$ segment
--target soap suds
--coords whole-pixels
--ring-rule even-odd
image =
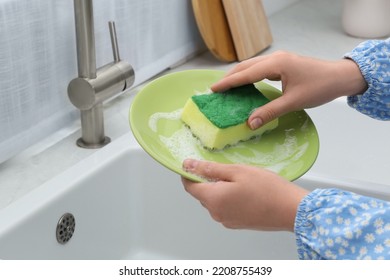
[[[174,158],[181,162],[188,158],[196,159],[200,160],[204,159],[200,152],[199,148],[201,148],[201,143],[197,138],[192,135],[191,131],[187,127],[183,126],[183,127],[175,132],[172,136],[168,137],[163,136],[159,136],[160,141],[169,149]]]
[[[213,93],[211,89],[209,88],[207,88],[203,91],[195,91],[194,95],[198,95],[209,94]]]
[[[176,121],[174,120],[180,120],[180,118],[183,110],[182,108],[171,112],[158,112],[150,116],[148,124],[151,129],[153,132],[157,132],[157,124],[160,119],[164,119]]]
[[[239,150],[234,153],[226,153],[224,156],[229,160],[233,162],[237,162],[247,164],[251,164],[270,167],[268,168],[274,167],[279,171],[284,167],[282,163],[289,164],[293,160],[297,160],[304,154],[308,147],[308,143],[298,146],[298,140],[293,128],[285,131],[285,141],[280,144],[275,144],[272,151],[267,153],[261,152],[256,149],[250,148],[244,143],[239,143],[235,146],[235,150]],[[240,149],[251,152],[249,153],[244,153],[239,151]],[[277,170],[271,169],[275,171]]]

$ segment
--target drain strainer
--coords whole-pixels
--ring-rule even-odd
[[[74,216],[69,213],[65,213],[59,220],[57,224],[56,232],[56,236],[57,240],[60,244],[64,244],[68,242],[72,237],[75,230],[75,225],[76,225]]]

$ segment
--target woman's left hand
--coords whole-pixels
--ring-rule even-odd
[[[299,204],[302,199],[308,192],[303,189],[272,172],[264,169],[250,166],[234,164],[224,164],[212,162],[188,159],[183,162],[183,167],[186,171],[208,179],[210,181],[200,183],[191,181],[185,178],[181,178],[187,192],[200,201],[201,204],[207,209],[214,220],[221,223],[227,228],[242,229],[269,230],[284,230],[293,231],[297,209]]]

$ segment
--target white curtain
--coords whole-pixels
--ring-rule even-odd
[[[79,116],[78,112],[69,102],[66,89],[70,80],[77,76],[77,66],[75,44],[73,0],[0,0],[0,162],[3,162],[17,153],[70,123]],[[112,53],[107,21],[115,19],[121,57],[134,67],[136,75],[136,85],[160,72],[185,57],[204,47],[194,20],[190,0],[94,0],[94,12],[97,67],[112,61]]]

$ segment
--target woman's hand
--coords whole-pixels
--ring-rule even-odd
[[[236,65],[223,79],[211,86],[211,89],[215,92],[227,90],[229,88],[260,81],[264,79],[275,80],[281,80],[283,95],[252,113],[248,120],[249,126],[254,129],[284,114],[289,112],[317,106],[321,105],[339,97],[360,94],[366,90],[367,85],[357,65],[354,61],[347,59],[341,59],[337,61],[328,61],[296,55],[288,52],[279,51],[270,55],[260,56],[247,60]]]
[[[292,183],[269,171],[259,168],[244,165],[230,164],[223,164],[212,162],[188,159],[183,162],[183,168],[189,172],[208,179],[210,182],[199,183],[183,178],[181,178],[187,192],[200,201],[200,202],[209,212],[213,219],[221,223],[228,228],[243,229],[270,230],[284,230],[293,231],[296,213],[299,204],[302,199],[308,192]]]

